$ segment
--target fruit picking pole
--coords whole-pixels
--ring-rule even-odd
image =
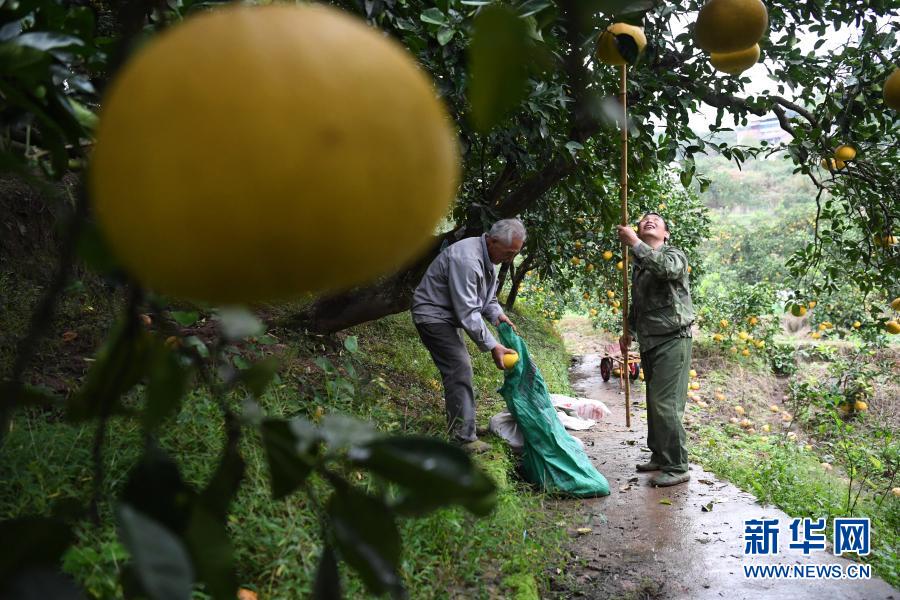
[[[627,83],[627,64],[621,66],[620,87],[619,95],[622,108],[621,135],[621,167],[620,196],[622,220],[622,226],[628,226],[627,185],[627,162],[628,140],[626,87]],[[622,309],[623,321],[623,332],[626,337],[630,335],[628,323],[629,301],[629,287],[628,283],[629,263],[628,247],[623,243],[622,275],[623,279],[623,300]],[[628,348],[625,348],[623,354],[623,373],[625,377],[625,395],[626,427],[631,428],[630,386],[630,369]]]

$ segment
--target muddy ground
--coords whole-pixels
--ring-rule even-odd
[[[900,592],[876,577],[869,580],[799,580],[753,579],[745,577],[743,566],[772,564],[851,565],[851,560],[834,556],[830,545],[823,551],[813,549],[809,555],[788,547],[790,517],[776,507],[760,505],[755,498],[693,463],[690,483],[668,488],[652,488],[648,483],[652,473],[636,473],[634,464],[648,460],[643,398],[639,383],[632,387],[632,427],[625,427],[625,402],[622,388],[616,379],[603,383],[598,366],[606,342],[583,333],[573,336],[569,332],[566,343],[577,355],[571,373],[573,386],[578,395],[603,400],[613,411],[610,421],[578,435],[585,443],[590,458],[609,481],[612,495],[597,499],[559,501],[556,506],[572,537],[567,549],[571,557],[568,568],[552,572],[548,598],[697,599],[817,599],[837,598],[867,600],[890,599],[900,600]],[[744,525],[745,519],[779,518],[780,553],[776,556],[745,556]]]

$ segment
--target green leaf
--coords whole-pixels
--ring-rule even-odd
[[[140,381],[147,372],[154,356],[155,345],[152,336],[143,329],[139,329],[133,324],[120,323],[100,352],[96,361],[87,376],[87,380],[80,390],[70,398],[67,407],[67,417],[70,421],[77,422],[105,415],[128,414],[120,402],[121,397]]]
[[[345,349],[352,354],[357,352],[359,348],[358,343],[358,338],[355,336],[348,336],[343,343]]]
[[[329,359],[323,356],[319,356],[314,359],[314,363],[326,373],[326,374],[331,375],[336,373],[336,369]]]
[[[170,317],[183,327],[188,327],[194,324],[199,320],[200,316],[197,311],[170,311]]]
[[[31,406],[54,407],[63,405],[63,399],[45,387],[28,384],[15,384],[10,381],[4,381],[0,383],[0,399],[12,406]]]
[[[337,561],[334,552],[330,546],[326,544],[323,549],[318,566],[313,595],[313,600],[336,600],[342,597]]]
[[[77,243],[76,252],[87,267],[99,274],[109,276],[121,270],[112,251],[97,224],[91,221],[84,221]]]
[[[574,159],[577,155],[578,151],[582,150],[584,147],[581,143],[574,141],[570,141],[565,144],[566,148]]]
[[[194,348],[199,356],[202,358],[209,358],[209,350],[204,342],[195,336],[188,336],[183,339],[183,343],[186,348]]]
[[[438,32],[437,37],[438,43],[443,46],[450,42],[456,33],[456,30],[447,28],[446,29],[442,29]]]
[[[245,385],[252,395],[257,398],[261,397],[276,374],[280,366],[280,362],[278,358],[274,357],[268,357],[251,365],[250,367],[239,372],[235,381],[237,383]]]
[[[586,4],[594,11],[599,11],[609,15],[628,14],[641,11],[648,10],[654,6],[654,0],[587,0]]]
[[[432,7],[422,12],[420,16],[421,21],[434,25],[445,26],[447,25],[446,17],[438,8]]]
[[[5,582],[13,576],[27,569],[40,566],[57,566],[60,562],[62,555],[73,542],[74,538],[69,526],[57,519],[34,516],[23,516],[0,522],[0,539],[7,543],[0,544],[0,582]]]
[[[235,427],[229,433],[221,458],[215,471],[206,486],[198,497],[198,503],[203,506],[208,513],[225,523],[231,503],[238,491],[245,471],[245,462],[241,455],[238,443],[240,431],[233,419],[229,418],[228,427]]]
[[[314,426],[304,419],[296,418],[289,421],[277,419],[266,419],[260,426],[263,444],[269,466],[273,498],[277,500],[288,495],[304,482],[314,466],[315,445],[318,441],[318,434]]]
[[[151,444],[146,449],[140,460],[129,473],[121,494],[121,501],[162,524],[175,533],[180,535],[186,528],[192,503],[196,495],[194,491],[186,485],[181,476],[177,464],[162,450]]]
[[[496,502],[496,486],[488,476],[474,465],[471,459],[462,449],[432,438],[411,436],[403,436],[376,440],[364,446],[353,448],[349,455],[350,460],[389,480],[406,487],[412,494],[402,501],[405,511],[417,507],[428,510],[447,504],[459,504],[479,515],[488,514]]]
[[[218,311],[217,315],[223,335],[227,340],[239,340],[251,336],[258,335],[264,333],[265,328],[261,320],[248,310],[243,308],[223,308]]]
[[[52,32],[30,32],[19,35],[10,41],[19,46],[31,48],[38,50],[45,51],[76,46],[83,46],[84,42],[79,37]]]
[[[518,15],[523,18],[537,14],[546,9],[554,6],[554,3],[546,0],[527,0],[518,6]]]
[[[190,600],[194,574],[190,559],[184,545],[169,529],[124,502],[118,506],[117,511],[121,541],[129,551],[134,562],[135,572],[143,589],[152,600]]]
[[[157,351],[157,355],[150,372],[146,393],[146,403],[142,417],[143,425],[146,431],[153,431],[168,418],[174,416],[179,412],[182,400],[188,388],[190,369],[183,365],[177,354],[160,345]]]
[[[335,491],[328,503],[326,510],[329,517],[335,545],[344,561],[356,570],[372,594],[390,593],[394,597],[404,597],[404,589],[398,572],[401,544],[400,536],[392,513],[381,501],[348,487]]]
[[[234,600],[238,586],[238,582],[234,567],[233,549],[223,521],[199,505],[192,512],[185,539],[198,579],[205,583],[214,600]]]
[[[327,446],[329,454],[334,454],[354,446],[367,444],[377,438],[378,434],[373,425],[350,416],[339,414],[328,414],[322,420],[320,427],[321,434]]]
[[[472,123],[477,131],[484,133],[499,123],[526,96],[528,55],[532,54],[527,23],[506,7],[494,4],[484,9],[475,19],[473,36],[469,49],[469,79],[468,96],[472,112]]]
[[[41,81],[45,81],[52,62],[52,57],[47,53],[31,48],[23,47],[11,42],[2,42],[0,46],[0,71],[10,75],[14,75],[25,82],[35,84]]]

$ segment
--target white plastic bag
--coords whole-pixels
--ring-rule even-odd
[[[522,452],[524,445],[524,440],[522,432],[514,418],[509,412],[502,412],[491,417],[488,429],[506,441],[515,452]],[[568,429],[575,429],[566,425],[568,419],[570,423],[575,422],[579,425],[583,425],[585,421],[575,417],[571,417],[562,412],[557,411],[557,415],[563,424]],[[584,444],[580,439],[572,437],[584,450]],[[594,422],[588,421],[593,426]]]
[[[582,431],[589,429],[595,425],[597,421],[590,419],[583,419],[576,416],[572,416],[561,410],[557,410],[556,413],[560,421],[567,430]]]
[[[559,394],[550,394],[550,398],[552,403],[557,409],[561,409],[568,413],[584,419],[599,421],[607,419],[611,416],[611,411],[602,401],[581,397],[570,397]]]

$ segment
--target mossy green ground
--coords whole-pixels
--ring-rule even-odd
[[[266,413],[273,416],[314,415],[340,411],[373,421],[381,431],[444,436],[445,418],[438,373],[409,320],[408,312],[342,332],[337,339],[322,339],[275,330],[283,365],[279,380],[260,400]],[[536,598],[546,568],[561,560],[562,533],[544,508],[544,496],[513,478],[514,462],[502,442],[491,438],[493,450],[477,459],[498,484],[498,504],[489,517],[478,519],[461,509],[443,509],[424,518],[402,520],[403,551],[401,569],[411,598]],[[241,581],[265,598],[306,598],[311,588],[320,549],[316,516],[305,496],[296,493],[281,501],[271,500],[265,455],[257,435],[248,434],[241,443],[248,470],[228,521]],[[0,452],[0,519],[22,514],[47,514],[64,497],[86,502],[91,497],[93,469],[91,455],[95,426],[65,424],[57,413],[19,412]],[[81,526],[77,545],[65,555],[65,568],[80,581],[93,598],[117,598],[122,594],[116,571],[129,558],[115,536],[110,504],[142,449],[140,426],[128,419],[112,420],[104,460],[105,472],[101,527]],[[224,443],[223,424],[219,407],[203,387],[195,387],[186,399],[180,413],[164,427],[160,444],[176,459],[186,481],[200,486],[210,475]],[[560,338],[543,322],[526,313],[511,314],[553,391],[570,392],[567,370],[569,360]],[[328,394],[325,379],[313,359],[324,356],[341,365],[340,340],[348,335],[358,336],[360,350],[354,364],[359,373],[351,399]],[[472,346],[479,425],[505,407],[497,392],[503,376],[486,354],[478,354]],[[62,309],[63,318],[72,319],[83,311],[84,297],[71,293]],[[344,568],[343,575],[347,597],[361,597],[361,583]],[[226,399],[237,411],[241,398],[235,395]],[[360,473],[359,486],[372,483]],[[49,343],[46,356],[53,357],[54,345]],[[324,493],[325,483],[313,481]],[[75,322],[70,328],[87,327]]]

